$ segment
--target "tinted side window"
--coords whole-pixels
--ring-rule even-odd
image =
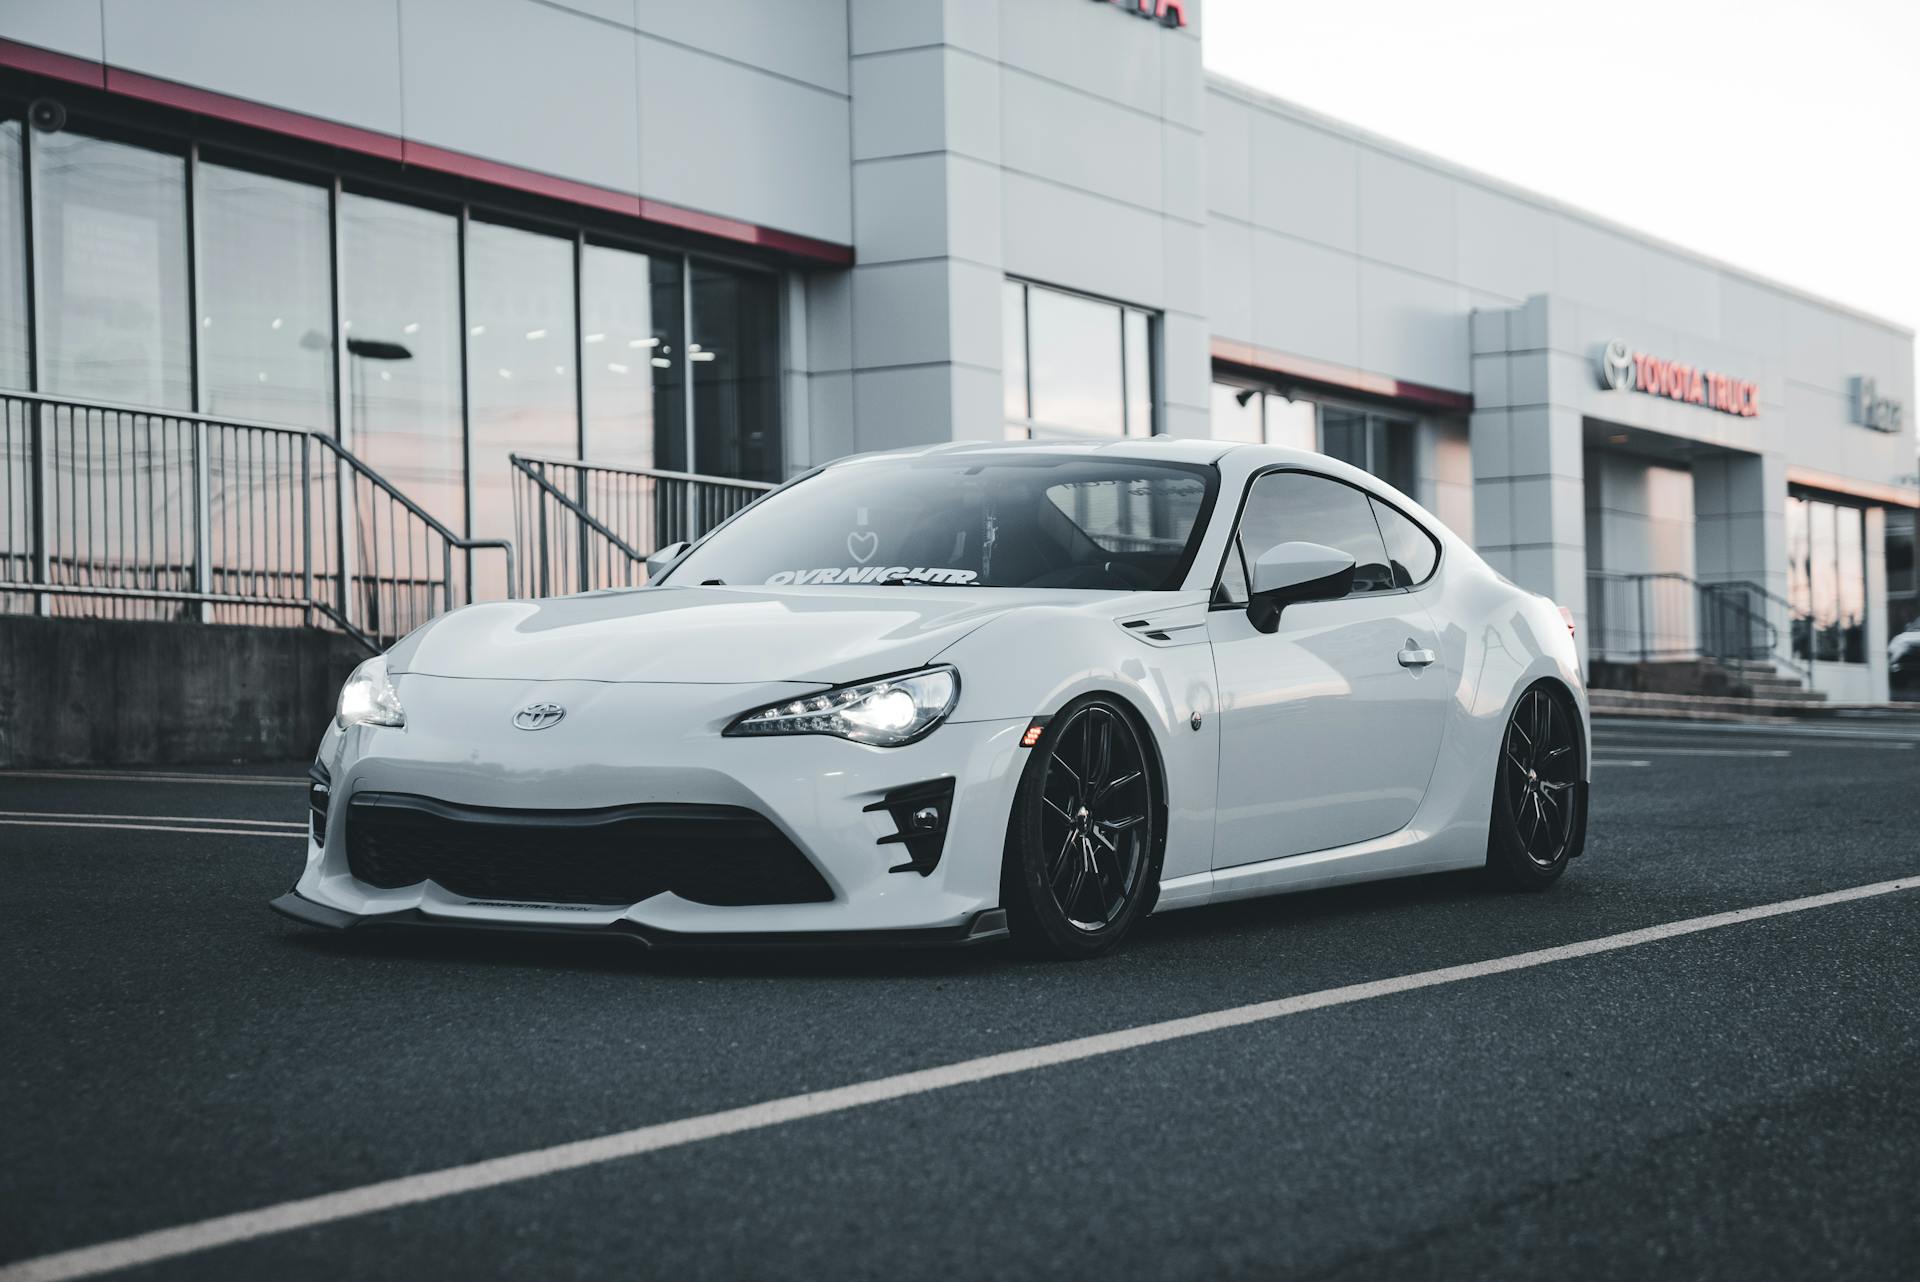
[[[1440,551],[1437,542],[1425,529],[1393,507],[1374,500],[1373,511],[1386,545],[1395,586],[1410,587],[1424,583],[1434,573]]]
[[[1354,487],[1303,472],[1274,472],[1257,478],[1250,492],[1238,535],[1239,553],[1249,574],[1261,555],[1282,542],[1307,541],[1335,548],[1354,556],[1357,567],[1352,595],[1396,588],[1386,551],[1367,496]],[[1238,588],[1234,601],[1245,601],[1244,581],[1229,573],[1222,581],[1229,593]]]

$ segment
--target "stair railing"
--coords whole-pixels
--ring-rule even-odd
[[[520,596],[547,596],[645,583],[644,559],[653,550],[678,541],[694,541],[774,487],[770,483],[691,473],[512,455],[516,544],[521,554]]]
[[[333,627],[377,652],[432,617],[473,600],[474,554],[500,554],[509,585],[515,580],[514,548],[504,540],[463,538],[329,436],[283,425],[13,391],[0,392],[0,611],[59,616]]]

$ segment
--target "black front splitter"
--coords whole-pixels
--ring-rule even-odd
[[[624,919],[605,925],[512,922],[439,917],[413,909],[374,914],[354,914],[310,900],[291,890],[270,902],[271,909],[304,924],[336,930],[401,929],[433,928],[491,932],[508,931],[575,936],[617,936],[652,949],[757,949],[970,947],[1008,937],[1005,911],[997,908],[979,912],[969,921],[953,927],[895,930],[771,933],[688,933],[649,928]]]

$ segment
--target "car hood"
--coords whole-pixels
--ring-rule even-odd
[[[475,605],[449,613],[410,634],[389,652],[390,671],[446,677],[701,683],[804,681],[836,684],[919,666],[991,619],[1024,605],[1115,599],[1112,593],[980,588],[774,588],[661,586],[542,600],[522,600]]]

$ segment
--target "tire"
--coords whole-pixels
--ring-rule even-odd
[[[1557,683],[1542,681],[1523,691],[1503,731],[1499,747],[1486,868],[1495,884],[1511,889],[1541,891],[1553,885],[1584,846],[1586,815],[1582,729],[1574,703]]]
[[[1028,955],[1073,959],[1096,957],[1117,947],[1156,900],[1164,850],[1165,802],[1150,739],[1136,717],[1116,699],[1096,694],[1077,699],[1052,718],[1027,763],[1014,804],[1003,861],[1002,898],[1015,948]]]

